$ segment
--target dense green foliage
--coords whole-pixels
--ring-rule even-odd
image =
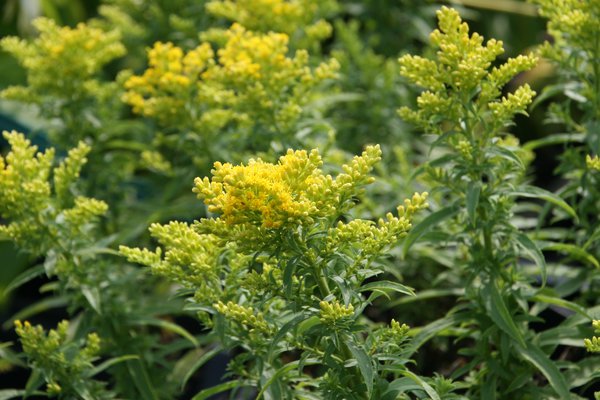
[[[600,372],[600,346],[600,274],[600,0],[464,1],[474,7],[456,9],[423,1],[277,0],[105,0],[94,6],[73,0],[72,8],[46,1],[41,18],[20,20],[29,10],[9,1],[0,46],[0,63],[18,71],[0,80],[0,116],[7,121],[0,159],[0,245],[0,258],[10,260],[0,280],[7,340],[0,344],[0,371],[18,377],[11,388],[0,389],[0,399],[35,397],[97,399],[251,398],[270,399],[581,399],[593,397]],[[516,27],[523,17],[544,26],[553,40],[543,43],[533,34],[526,51],[521,39],[502,26]],[[36,290],[36,298],[25,302],[24,292]],[[508,39],[484,38],[477,30]]]

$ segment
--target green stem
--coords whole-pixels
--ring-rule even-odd
[[[314,267],[315,277],[317,281],[321,295],[324,298],[330,295],[331,293],[327,280],[323,273],[323,269],[318,267],[315,263]]]
[[[594,118],[600,118],[600,66],[599,62],[600,56],[600,28],[596,32],[594,39],[594,47],[595,53],[592,60],[593,70],[594,87],[595,87],[593,103],[594,114],[595,114]]]

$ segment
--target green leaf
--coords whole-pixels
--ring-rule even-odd
[[[407,377],[402,377],[391,382],[387,388],[387,390],[383,393],[382,398],[387,399],[389,395],[391,399],[396,400],[398,394],[421,389],[422,388],[411,379]]]
[[[395,300],[389,303],[383,304],[383,307],[388,308],[392,308],[396,306],[412,303],[419,301],[427,300],[442,297],[455,297],[464,295],[464,289],[460,288],[456,288],[454,289],[435,289],[421,290],[413,296],[409,297],[402,297]]]
[[[297,266],[299,256],[295,256],[288,260],[285,266],[283,276],[283,283],[285,295],[289,298],[292,294],[293,282],[293,276]]]
[[[577,304],[561,298],[549,295],[539,293],[530,298],[531,301],[541,302],[558,306],[575,312],[587,318],[592,319],[589,315],[584,308]]]
[[[165,330],[170,331],[179,335],[185,338],[190,341],[196,348],[199,344],[195,337],[189,333],[186,329],[176,324],[166,320],[155,318],[138,318],[130,322],[133,325],[139,325],[144,326],[146,325],[155,326]]]
[[[429,324],[421,328],[414,329],[417,333],[410,342],[402,356],[408,358],[412,356],[422,345],[442,331],[457,325],[464,320],[464,316],[456,313],[448,315]]]
[[[31,395],[35,392],[42,386],[44,382],[44,378],[41,373],[40,369],[33,369],[26,383],[25,388],[25,397]]]
[[[585,96],[581,94],[576,91],[569,88],[564,91],[564,94],[568,97],[577,102],[581,103],[585,103],[589,101]],[[583,88],[577,88],[580,90]]]
[[[84,296],[94,311],[100,315],[102,314],[101,307],[101,299],[99,290],[95,287],[86,286],[82,286],[81,291]]]
[[[556,134],[552,135],[539,139],[527,142],[523,146],[524,150],[532,151],[540,147],[548,146],[567,143],[583,143],[585,140],[585,134],[574,134],[566,133],[564,134]]]
[[[298,327],[297,334],[300,335],[317,325],[321,324],[321,322],[318,316],[313,316],[309,318],[300,323]]]
[[[563,94],[567,87],[572,86],[572,82],[567,82],[565,83],[561,83],[549,85],[545,86],[542,90],[536,97],[529,108],[533,109],[543,102],[556,96]]]
[[[300,313],[300,314],[296,316],[285,324],[279,330],[276,334],[270,341],[271,343],[268,350],[269,358],[271,361],[276,354],[273,354],[276,347],[281,341],[288,332],[296,327],[308,318],[308,315],[304,313]]]
[[[572,244],[562,243],[548,243],[543,245],[543,249],[548,250],[561,252],[567,254],[575,259],[588,262],[600,270],[600,264],[596,258],[581,247]]]
[[[481,189],[480,184],[475,182],[470,182],[467,188],[466,195],[466,207],[468,216],[471,224],[475,226],[476,222],[476,210],[478,205]]]
[[[4,390],[0,390],[0,400],[4,400],[18,397],[22,397],[25,393],[25,391],[24,390],[10,389],[2,389]]]
[[[498,12],[503,12],[523,15],[531,17],[537,17],[538,13],[535,5],[513,0],[461,0],[461,4],[468,7],[473,7],[486,9]]]
[[[218,346],[213,349],[207,351],[198,358],[195,363],[187,368],[187,371],[181,382],[181,388],[183,389],[189,380],[199,368],[200,368],[207,362],[222,351],[224,349],[220,346]],[[200,350],[199,348],[195,350]]]
[[[482,291],[486,301],[486,307],[490,317],[498,327],[512,338],[518,342],[521,346],[525,346],[525,342],[522,333],[517,326],[508,309],[501,294],[500,293],[494,282],[490,282],[486,285],[485,285]]]
[[[481,398],[487,400],[497,400],[496,394],[497,390],[497,372],[494,372],[487,376],[482,385]]]
[[[5,329],[10,329],[12,326],[15,320],[24,320],[34,315],[41,313],[50,309],[57,308],[66,307],[68,303],[67,299],[63,297],[49,297],[41,300],[22,309],[6,321],[4,323],[2,326]]]
[[[519,232],[515,233],[515,239],[521,247],[525,250],[540,269],[542,280],[542,284],[545,285],[547,276],[547,268],[544,255],[538,247],[526,234]]]
[[[507,194],[511,196],[531,198],[535,198],[543,200],[553,204],[562,209],[577,222],[578,218],[576,213],[574,209],[570,206],[562,199],[553,193],[543,189],[536,187],[528,185],[524,185]]]
[[[77,398],[84,400],[97,400],[90,392],[88,388],[85,384],[81,383],[76,383],[78,384],[73,385],[73,388],[77,395],[78,395]]]
[[[452,217],[459,212],[460,208],[456,205],[452,205],[441,209],[431,214],[425,218],[419,223],[411,228],[407,236],[405,237],[402,250],[403,257],[405,257],[411,247],[419,238],[425,234],[427,230],[435,226],[441,222]]]
[[[283,375],[299,367],[300,360],[299,360],[286,364],[277,370],[264,384],[260,391],[256,397],[257,400],[262,397],[267,389]],[[312,358],[310,359],[302,360],[303,365],[315,365],[320,364],[319,360]],[[197,400],[195,397],[193,400]],[[201,398],[204,399],[204,397]]]
[[[545,377],[560,397],[562,399],[569,399],[571,396],[568,386],[563,376],[552,360],[540,349],[531,343],[527,343],[527,345],[519,349],[522,356],[537,368]]]
[[[583,247],[585,249],[589,247],[592,244],[599,239],[600,239],[600,225],[599,225],[590,236],[586,242]]]
[[[367,397],[370,398],[373,390],[373,385],[374,371],[371,357],[366,353],[364,349],[355,345],[352,341],[348,341],[347,344],[348,348],[356,360],[358,364],[359,369],[362,375],[366,385],[367,389]]]
[[[4,295],[8,295],[12,291],[18,288],[24,284],[38,277],[39,276],[44,274],[45,270],[44,266],[45,265],[41,264],[34,267],[28,269],[23,272],[13,279],[7,286],[4,290]]]
[[[130,360],[126,361],[129,374],[140,393],[142,398],[145,400],[158,400],[159,398],[158,394],[155,392],[154,387],[146,370],[143,364],[138,360]]]
[[[359,290],[360,292],[369,291],[378,292],[382,293],[387,296],[387,291],[391,291],[400,293],[405,294],[411,296],[415,296],[415,291],[411,288],[396,282],[388,281],[375,281],[362,286]]]
[[[12,389],[3,389],[1,390],[0,391],[0,400],[6,400],[18,397],[22,399],[28,393],[24,390]],[[34,391],[34,392],[28,394],[33,395],[47,397],[47,395],[43,392],[38,391]]]
[[[522,161],[516,153],[509,149],[505,147],[499,146],[495,146],[489,150],[487,154],[500,157],[505,159],[514,164],[521,169],[524,170],[525,166]]]
[[[212,387],[207,389],[203,390],[195,395],[191,400],[204,400],[216,394],[232,389],[239,387],[244,386],[241,381],[237,380],[226,382]]]
[[[117,357],[111,358],[103,362],[102,363],[86,373],[86,377],[90,378],[94,376],[108,368],[112,366],[126,361],[135,359],[139,359],[139,356],[135,355],[124,355]]]
[[[14,344],[11,342],[4,342],[0,344],[0,359],[12,365],[18,366],[22,368],[27,368],[27,365],[19,356],[20,353],[17,353],[10,348]]]
[[[565,378],[571,389],[577,388],[597,380],[600,376],[600,357],[586,357],[576,363],[576,368],[564,371]]]
[[[441,399],[436,391],[426,382],[418,376],[411,372],[407,370],[405,371],[400,371],[401,374],[409,378],[419,385],[419,386],[423,388],[423,389],[432,400],[441,400]]]

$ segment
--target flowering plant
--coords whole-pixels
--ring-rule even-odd
[[[9,281],[0,276],[1,303],[7,339],[0,346],[0,371],[16,375],[12,389],[0,389],[0,399],[40,397],[71,399],[255,398],[260,399],[580,399],[592,397],[597,379],[598,312],[600,142],[597,136],[599,91],[597,1],[535,0],[554,40],[533,53],[515,51],[539,35],[516,35],[504,26],[522,29],[519,18],[530,18],[536,7],[524,2],[485,2],[485,9],[462,14],[482,17],[468,26],[457,9],[408,0],[382,7],[379,1],[249,0],[152,0],[105,0],[91,19],[67,27],[50,17],[34,19],[35,36],[2,38],[0,46],[23,77],[9,82],[0,77],[0,125],[7,110],[15,110],[10,122],[21,127],[3,132],[0,153],[0,258],[9,268],[23,266]],[[540,138],[529,137],[530,126],[540,127],[539,108],[549,116]],[[552,65],[553,83],[535,78]],[[402,38],[389,21],[402,21]]]

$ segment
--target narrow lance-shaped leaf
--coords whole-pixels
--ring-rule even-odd
[[[540,269],[542,280],[543,285],[545,285],[547,276],[547,268],[544,255],[536,244],[526,235],[522,233],[518,232],[515,235],[515,239],[520,246],[522,247],[538,266]]]
[[[498,327],[516,341],[524,347],[525,343],[522,332],[519,329],[510,313],[506,304],[494,282],[488,282],[484,287],[482,291],[487,301],[486,307],[490,317]]]
[[[526,343],[528,344],[520,349],[520,354],[537,368],[548,380],[548,381],[560,397],[562,399],[567,399],[571,398],[569,389],[564,377],[556,366],[555,362],[550,359],[541,349],[531,343]]]
[[[472,225],[476,225],[476,211],[479,201],[480,194],[481,190],[481,186],[477,183],[473,182],[470,182],[467,188],[466,197],[466,204],[467,212],[470,221]]]
[[[427,230],[437,225],[443,221],[452,217],[458,213],[459,209],[455,204],[441,209],[429,215],[419,223],[412,227],[408,234],[404,240],[403,249],[403,256],[405,257],[411,247],[419,238],[425,234]]]
[[[596,258],[591,254],[584,249],[578,246],[572,244],[564,243],[547,243],[543,245],[543,250],[548,250],[562,252],[567,254],[575,259],[587,262],[595,267],[600,269],[600,264]]]
[[[362,375],[366,385],[368,398],[370,398],[371,394],[373,390],[373,385],[374,371],[371,357],[361,348],[350,341],[347,344],[348,348],[356,360],[358,364],[359,369]]]
[[[578,221],[578,217],[574,209],[569,205],[562,199],[553,193],[543,189],[536,187],[528,185],[524,185],[509,193],[509,195],[518,197],[535,198],[543,200],[551,203],[562,209],[577,222]]]

